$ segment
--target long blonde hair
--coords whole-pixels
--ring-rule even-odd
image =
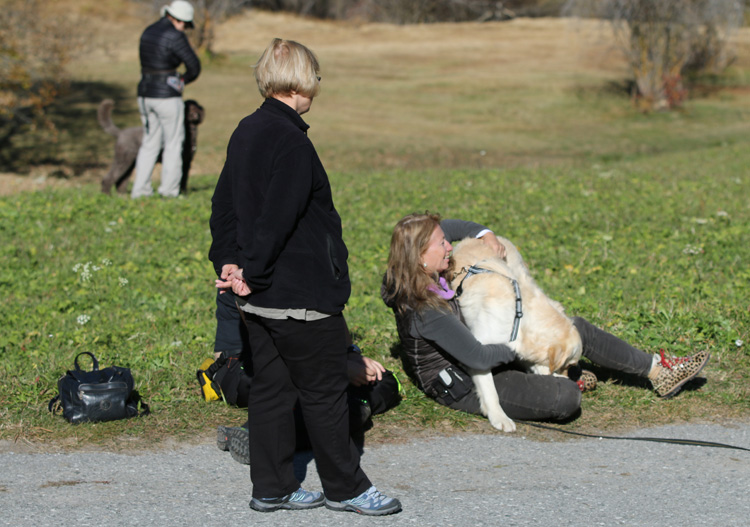
[[[409,308],[420,311],[426,308],[448,309],[448,303],[429,289],[435,283],[435,279],[423,271],[421,260],[422,256],[427,249],[433,232],[440,224],[440,215],[426,212],[409,214],[401,219],[394,228],[392,236],[384,287],[384,297],[388,305],[395,307],[400,313]],[[450,268],[444,273],[450,273]]]

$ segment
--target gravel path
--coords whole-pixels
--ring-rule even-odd
[[[517,434],[470,435],[415,441],[410,443],[367,447],[361,463],[379,489],[402,500],[404,511],[398,515],[370,519],[351,513],[337,513],[323,508],[307,511],[280,511],[264,515],[248,508],[250,492],[249,468],[233,461],[228,453],[219,451],[213,443],[134,455],[107,453],[38,454],[0,453],[0,526],[207,526],[272,525],[278,527],[386,525],[433,526],[590,526],[594,525],[681,526],[745,526],[750,524],[750,451],[645,442],[599,439],[579,439],[542,442],[525,439],[522,426]],[[717,442],[750,448],[750,423],[726,425],[680,425],[641,430],[628,436],[682,438]],[[321,489],[315,466],[309,456],[299,455],[296,466],[306,488]]]

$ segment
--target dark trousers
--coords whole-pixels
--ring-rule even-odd
[[[510,419],[527,420],[561,420],[570,417],[580,409],[581,399],[581,392],[576,383],[569,379],[550,375],[538,375],[514,369],[493,370],[493,378],[501,406]],[[437,398],[438,402],[451,408],[475,414],[481,414],[479,399],[474,391],[457,401],[450,399]]]
[[[566,378],[547,375],[537,375],[513,369],[501,369],[493,372],[494,383],[499,396],[500,405],[511,419],[528,420],[563,420],[578,412],[581,402],[581,393],[576,383]],[[581,337],[583,346],[583,356],[596,364],[613,370],[645,377],[649,374],[652,363],[652,356],[632,346],[626,342],[598,328],[582,318],[574,317],[573,322]],[[477,414],[481,413],[478,397],[473,392],[458,401],[437,399],[440,403],[455,409]]]
[[[242,321],[236,304],[235,296],[230,289],[223,292],[217,290],[216,306],[216,310],[215,314],[217,323],[215,337],[214,352],[224,352],[228,356],[238,356],[243,352],[247,352],[249,348],[247,341],[247,331]]]
[[[275,320],[248,314],[246,318],[254,375],[249,394],[250,458],[253,498],[281,497],[296,491],[300,486],[294,475],[293,460],[296,443],[296,429],[293,409],[298,400],[310,441],[324,492],[328,499],[340,501],[357,496],[372,485],[361,468],[359,452],[349,435],[349,418],[347,402],[346,332],[343,315],[336,315],[317,321]]]
[[[613,370],[643,377],[647,377],[651,369],[653,361],[653,356],[634,347],[621,339],[602,330],[580,317],[574,317],[573,322],[581,337],[583,345],[583,356],[587,358],[596,364]]]

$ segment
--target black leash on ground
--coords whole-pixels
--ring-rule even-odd
[[[607,436],[601,435],[589,434],[571,431],[527,421],[517,420],[516,421],[533,427],[555,431],[567,434],[585,437],[603,439],[642,441],[677,444],[693,446],[697,446],[721,448],[750,451],[750,448],[748,448],[720,443],[697,440],[664,438],[642,437]]]

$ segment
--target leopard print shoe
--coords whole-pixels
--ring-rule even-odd
[[[568,369],[568,377],[575,382],[582,393],[588,392],[594,390],[597,385],[597,377],[593,372],[581,368],[580,365],[575,365]]]
[[[577,382],[578,386],[582,393],[590,392],[596,388],[597,384],[597,377],[593,372],[583,369]]]
[[[685,383],[697,376],[706,364],[710,356],[710,352],[706,351],[699,352],[694,355],[685,357],[668,357],[664,355],[664,350],[660,350],[660,354],[657,358],[654,368],[661,368],[654,373],[656,373],[651,380],[654,391],[659,398],[670,398],[677,394],[681,389]]]

